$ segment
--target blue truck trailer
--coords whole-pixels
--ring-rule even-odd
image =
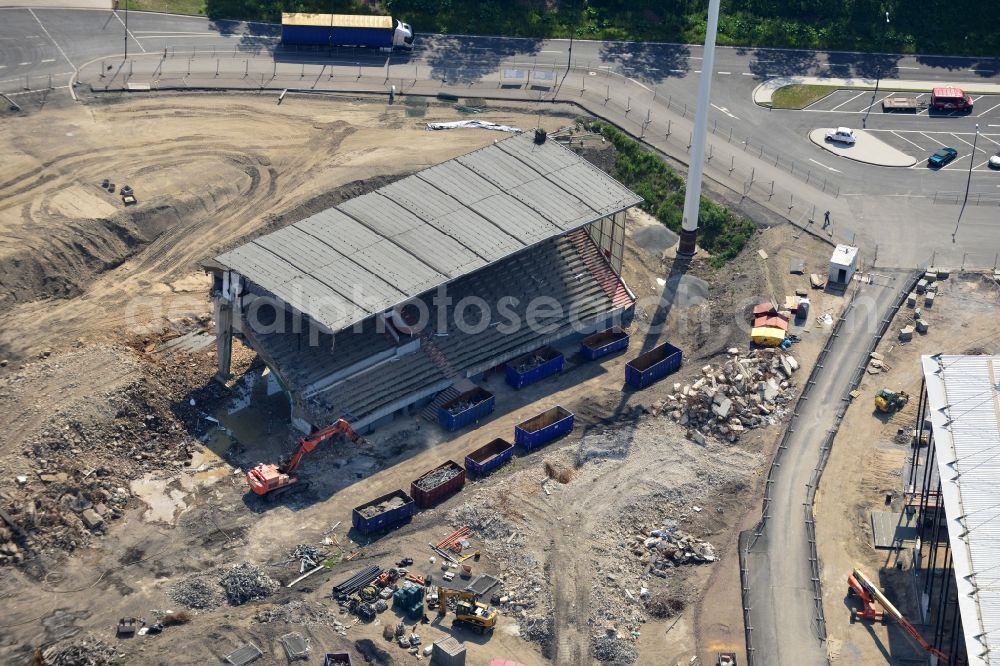
[[[468,454],[465,458],[465,467],[468,474],[473,477],[478,478],[484,477],[510,461],[513,456],[514,448],[513,444],[502,438],[497,438]]]
[[[596,333],[585,338],[581,342],[581,353],[587,360],[594,360],[628,348],[630,339],[630,335],[621,328],[614,327]]]
[[[297,13],[282,13],[282,44],[288,46],[349,47],[359,47],[385,49],[412,49],[414,36],[410,26],[388,16]]]
[[[479,386],[450,400],[438,408],[438,422],[448,432],[454,431],[480,420],[494,411],[495,403],[495,396]]]
[[[505,377],[507,383],[516,390],[562,371],[564,361],[564,356],[552,347],[546,346],[535,351],[521,356],[507,363]]]
[[[402,490],[397,490],[355,508],[352,513],[352,525],[362,534],[367,535],[387,530],[407,522],[412,518],[416,506],[414,500]]]
[[[561,406],[556,406],[515,426],[515,443],[527,451],[533,450],[570,432],[574,424],[574,414]]]
[[[678,348],[669,343],[664,343],[628,362],[625,368],[626,383],[636,389],[644,389],[659,380],[675,372],[682,366],[682,351]]]

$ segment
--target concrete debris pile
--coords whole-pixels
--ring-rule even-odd
[[[451,404],[445,409],[449,414],[454,415],[461,413],[478,404],[468,400],[463,400]]]
[[[191,436],[202,423],[202,395],[198,394],[197,407],[190,407],[187,386],[212,384],[194,373],[180,357],[160,366],[139,365],[132,349],[121,347],[86,347],[26,365],[0,382],[0,403],[8,405],[25,405],[27,422],[41,422],[40,428],[10,434],[8,441],[18,453],[7,467],[12,482],[0,491],[0,506],[15,525],[0,525],[0,564],[16,564],[36,555],[52,555],[86,546],[135,503],[129,490],[130,482],[154,470],[181,468],[188,463],[198,442]],[[109,389],[62,400],[55,410],[36,397],[52,391],[48,384],[53,376],[91,376],[94,366],[116,369],[102,382]],[[204,395],[221,400],[222,389],[207,388]]]
[[[611,635],[599,635],[594,637],[591,644],[592,654],[595,659],[601,662],[617,664],[630,664],[635,662],[638,656],[638,650],[632,642],[613,634]]]
[[[643,549],[648,555],[652,574],[657,575],[665,569],[684,564],[713,562],[717,559],[714,548],[709,542],[700,540],[677,528],[676,521],[666,519],[662,528],[651,530],[648,537],[635,544],[633,551],[642,555]]]
[[[449,481],[459,475],[463,471],[459,468],[450,466],[448,467],[440,468],[414,482],[416,486],[422,490],[429,491]]]
[[[404,505],[404,501],[402,497],[396,495],[387,500],[376,505],[367,506],[360,510],[361,515],[365,518],[371,518],[386,512],[400,507]]]
[[[181,581],[172,587],[169,591],[170,598],[177,603],[196,610],[206,610],[215,608],[222,603],[221,592],[217,583],[210,582],[198,576],[194,576]]]
[[[495,496],[507,493],[507,485],[518,482],[515,477],[501,480],[490,494],[478,492],[467,502],[448,512],[447,519],[454,526],[469,526],[481,544],[481,548],[500,568],[498,574],[503,590],[495,590],[490,602],[501,612],[518,620],[521,636],[539,643],[544,649],[552,639],[551,614],[551,599],[544,567],[527,550],[526,535],[498,513],[495,507]]]
[[[314,625],[329,626],[340,632],[345,628],[339,619],[336,611],[322,605],[309,603],[301,600],[292,600],[287,603],[265,606],[256,611],[254,618],[258,623],[281,623],[299,625]]]
[[[300,564],[300,570],[316,567],[324,555],[315,547],[307,544],[299,544],[291,551],[290,556],[292,560],[299,560]]]
[[[529,356],[523,357],[516,367],[516,371],[521,374],[526,373],[543,364],[548,360],[540,354],[536,353]]]
[[[224,589],[230,605],[241,605],[249,601],[266,598],[280,587],[279,583],[267,576],[261,569],[250,563],[245,562],[233,566],[222,575],[220,583]]]
[[[730,442],[736,442],[744,431],[772,424],[783,414],[783,406],[790,401],[794,385],[792,377],[799,367],[798,361],[792,356],[773,349],[754,349],[745,354],[736,348],[730,348],[728,358],[719,369],[707,364],[702,369],[702,377],[691,384],[674,384],[674,391],[663,401],[654,405],[654,414],[664,414],[688,428],[688,437],[700,444],[704,443],[706,431]]]
[[[48,666],[107,666],[113,664],[121,663],[121,657],[113,646],[93,636],[64,645],[51,647],[43,652],[44,663]]]

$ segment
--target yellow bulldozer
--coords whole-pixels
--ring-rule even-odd
[[[465,590],[460,590],[439,586],[437,590],[436,600],[432,596],[429,600],[429,604],[432,608],[436,603],[439,616],[447,615],[450,600],[455,599],[455,617],[454,624],[463,624],[480,633],[492,632],[496,625],[498,614],[497,610],[478,601],[476,593]]]
[[[884,388],[879,390],[875,397],[875,406],[878,411],[882,413],[892,413],[900,410],[904,408],[908,402],[910,395],[904,391],[894,391]]]

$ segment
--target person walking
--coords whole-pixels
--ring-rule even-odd
[[[826,229],[830,224],[830,212],[826,211],[824,215],[824,219],[823,228]]]

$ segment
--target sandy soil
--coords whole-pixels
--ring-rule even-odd
[[[912,342],[902,344],[895,333],[913,318],[913,309],[903,306],[878,349],[891,369],[879,374],[866,374],[859,388],[860,395],[849,408],[837,436],[816,499],[817,538],[823,583],[824,607],[830,640],[829,651],[832,661],[854,664],[900,663],[908,659],[922,662],[924,654],[899,627],[851,623],[849,610],[858,607],[846,594],[846,577],[856,565],[881,584],[891,601],[916,625],[920,618],[909,553],[873,548],[870,511],[902,510],[903,472],[913,458],[909,437],[897,435],[900,428],[910,433],[916,424],[921,381],[920,355],[929,354],[999,353],[1000,290],[993,281],[976,274],[957,274],[943,281],[933,309],[922,309],[922,317],[931,324],[927,335],[916,334]],[[907,391],[913,398],[903,410],[887,417],[874,411],[874,394],[882,387]],[[886,494],[893,496],[891,507],[886,505]]]
[[[21,663],[35,647],[94,635],[110,642],[116,618],[178,608],[168,594],[173,584],[195,573],[217,575],[226,565],[250,560],[284,583],[298,574],[296,564],[278,564],[297,543],[321,544],[337,559],[351,557],[293,590],[283,588],[265,602],[196,612],[192,622],[161,637],[119,642],[127,663],[178,663],[178,645],[189,663],[206,663],[251,640],[266,653],[261,663],[285,663],[278,637],[294,629],[309,637],[314,655],[333,648],[387,651],[378,663],[417,663],[415,658],[381,640],[381,623],[337,628],[329,618],[353,624],[329,599],[330,584],[373,562],[386,567],[404,556],[415,558],[414,570],[438,573],[425,546],[450,532],[448,511],[475,500],[500,513],[521,534],[538,582],[532,612],[552,615],[549,639],[531,644],[518,636],[517,617],[505,616],[489,640],[456,630],[468,646],[470,664],[505,655],[529,665],[591,663],[589,640],[634,615],[624,591],[646,584],[627,544],[663,519],[677,519],[687,531],[714,544],[721,560],[713,564],[687,567],[649,589],[676,597],[683,611],[673,617],[645,620],[637,638],[639,663],[673,664],[743,644],[735,552],[736,529],[759,500],[759,481],[780,426],[750,432],[737,444],[697,446],[683,437],[683,427],[649,412],[672,389],[669,381],[638,393],[622,392],[623,366],[632,353],[589,364],[571,357],[564,374],[516,393],[491,380],[498,397],[495,415],[474,430],[449,437],[430,425],[406,421],[378,431],[362,451],[340,444],[312,455],[305,472],[313,483],[308,492],[268,507],[245,497],[241,467],[277,458],[292,446],[283,404],[249,396],[263,389],[251,357],[242,360],[251,373],[227,389],[213,387],[211,350],[165,359],[155,355],[164,327],[183,330],[207,326],[208,300],[198,262],[251,235],[276,228],[384,181],[486,144],[498,136],[483,132],[428,133],[418,126],[427,118],[455,118],[455,111],[432,106],[421,119],[404,107],[316,100],[287,100],[281,107],[250,97],[184,96],[64,109],[13,120],[0,128],[0,142],[19,176],[0,183],[0,277],[6,314],[0,349],[11,362],[0,378],[0,423],[5,429],[5,467],[30,478],[25,487],[1,491],[0,499],[19,507],[43,490],[61,504],[93,477],[86,437],[59,434],[76,408],[114,413],[100,456],[127,450],[112,476],[129,499],[108,532],[81,539],[68,559],[54,550],[0,576],[0,662]],[[702,256],[684,266],[663,257],[670,236],[652,219],[633,213],[628,224],[625,278],[640,299],[632,351],[669,339],[685,350],[686,366],[675,380],[687,381],[731,346],[748,345],[742,317],[749,304],[789,294],[807,279],[786,274],[790,256],[806,259],[806,273],[824,269],[830,249],[785,227],[768,230],[732,266],[714,272]],[[577,412],[574,434],[415,518],[411,525],[373,542],[347,531],[352,506],[399,487],[448,458],[462,462],[466,452],[497,436],[510,437],[514,424],[556,403]],[[63,490],[37,481],[37,449],[68,467],[77,462]],[[807,369],[826,332],[809,324],[793,352]],[[484,554],[476,572],[504,574],[503,547],[481,536]],[[103,178],[134,187],[140,204],[128,209],[98,186]],[[533,126],[538,117],[510,111],[480,115],[506,124]],[[543,484],[545,462],[573,471],[567,484]],[[426,643],[453,630],[448,620],[417,626]],[[134,415],[109,396],[127,389],[145,408]],[[840,308],[840,299],[814,294],[812,316]],[[666,321],[665,330],[646,336],[647,324]],[[550,130],[566,120],[542,116]],[[207,417],[218,418],[223,427],[206,429]],[[259,621],[272,610],[284,620]],[[87,434],[85,424],[66,429]]]

